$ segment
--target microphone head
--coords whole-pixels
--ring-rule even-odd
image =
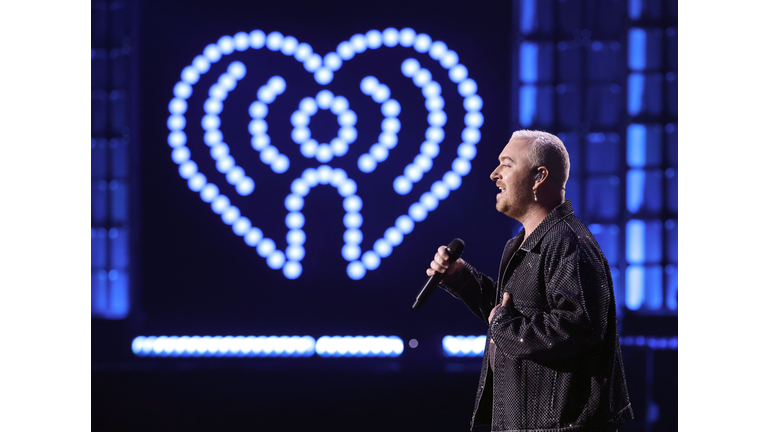
[[[463,240],[459,238],[457,238],[450,242],[450,243],[447,247],[447,252],[449,256],[451,261],[455,261],[457,259],[462,255],[465,244]]]

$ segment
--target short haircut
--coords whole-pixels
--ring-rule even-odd
[[[534,170],[540,166],[544,166],[548,169],[552,179],[564,189],[569,176],[570,166],[569,156],[566,148],[562,141],[556,136],[547,132],[531,130],[519,130],[514,132],[510,140],[523,140],[532,142],[528,155],[531,165],[531,169]]]

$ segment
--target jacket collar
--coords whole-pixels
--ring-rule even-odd
[[[529,252],[540,242],[549,230],[565,217],[574,214],[570,200],[566,199],[564,202],[552,210],[533,231],[523,243],[520,249]],[[524,235],[524,227],[517,236]]]

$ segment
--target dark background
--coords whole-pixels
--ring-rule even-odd
[[[95,317],[92,323],[92,428],[98,430],[468,430],[481,359],[444,357],[440,341],[444,335],[484,335],[487,327],[447,293],[438,290],[420,311],[410,309],[435,249],[458,236],[466,241],[465,260],[494,277],[503,245],[521,226],[494,210],[496,187],[488,177],[510,133],[519,128],[518,77],[519,18],[524,2],[399,1],[365,4],[358,2],[163,1],[159,2],[92,1],[93,48],[125,52],[125,71],[126,124],[93,131],[94,135],[129,143],[129,217],[125,224],[130,230],[130,313],[118,320]],[[408,234],[381,265],[357,282],[347,276],[342,256],[342,198],[329,186],[317,186],[305,199],[307,243],[302,275],[294,281],[273,270],[179,177],[167,140],[168,105],[182,69],[219,37],[257,29],[293,36],[322,56],[353,35],[388,28],[410,28],[447,43],[478,84],[484,122],[471,171],[456,190]],[[237,203],[246,215],[284,250],[284,204],[291,182],[305,168],[321,164],[303,158],[290,138],[289,117],[302,98],[325,88],[348,98],[358,118],[358,136],[347,155],[327,163],[343,169],[358,182],[358,194],[363,200],[363,251],[369,250],[395,218],[450,167],[463,128],[461,100],[445,70],[427,56],[411,49],[383,47],[346,61],[328,86],[319,86],[296,60],[265,49],[235,53],[216,63],[194,88],[186,116],[189,147],[202,172],[222,187],[202,141],[202,105],[208,88],[231,60],[241,60],[249,71],[224,103],[221,129],[235,159],[258,183],[253,194]],[[131,353],[131,341],[138,335],[252,335],[396,335],[405,342],[405,352],[396,358],[141,358]],[[675,430],[677,421],[677,351],[625,346],[624,351],[630,394],[637,419],[621,430]],[[442,86],[448,120],[445,139],[433,167],[405,198],[394,194],[390,183],[416,155],[427,125],[423,97],[411,81],[400,74],[400,63],[409,56],[418,59]],[[271,172],[248,146],[247,109],[257,88],[275,73],[284,77],[289,87],[270,107],[269,132],[274,145],[291,158],[291,169],[281,176]],[[356,167],[357,157],[375,142],[381,117],[377,105],[359,91],[359,80],[370,73],[389,86],[402,108],[399,144],[373,174],[361,174]],[[545,2],[539,13],[556,10],[561,24],[569,13],[585,17],[578,24],[602,36],[627,32],[626,2],[588,1]],[[629,311],[620,303],[623,335],[676,336],[677,315]],[[622,104],[613,124],[533,124],[556,133],[575,131],[580,137],[596,130],[625,130],[629,119]],[[313,137],[324,143],[336,134],[335,115],[320,111],[310,122]],[[115,88],[116,60],[108,69],[107,89]],[[588,222],[605,222],[584,208],[578,215]],[[607,67],[626,74],[625,64]],[[410,338],[420,341],[416,349],[407,346]],[[113,124],[117,105],[108,105]],[[574,157],[579,148],[568,146]]]

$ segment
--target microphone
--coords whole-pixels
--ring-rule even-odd
[[[444,274],[437,272],[432,276],[430,277],[417,296],[416,300],[412,307],[413,309],[417,309],[423,305],[435,289]],[[462,255],[465,244],[462,239],[456,238],[446,247],[446,251],[449,256],[449,264],[454,262]]]

